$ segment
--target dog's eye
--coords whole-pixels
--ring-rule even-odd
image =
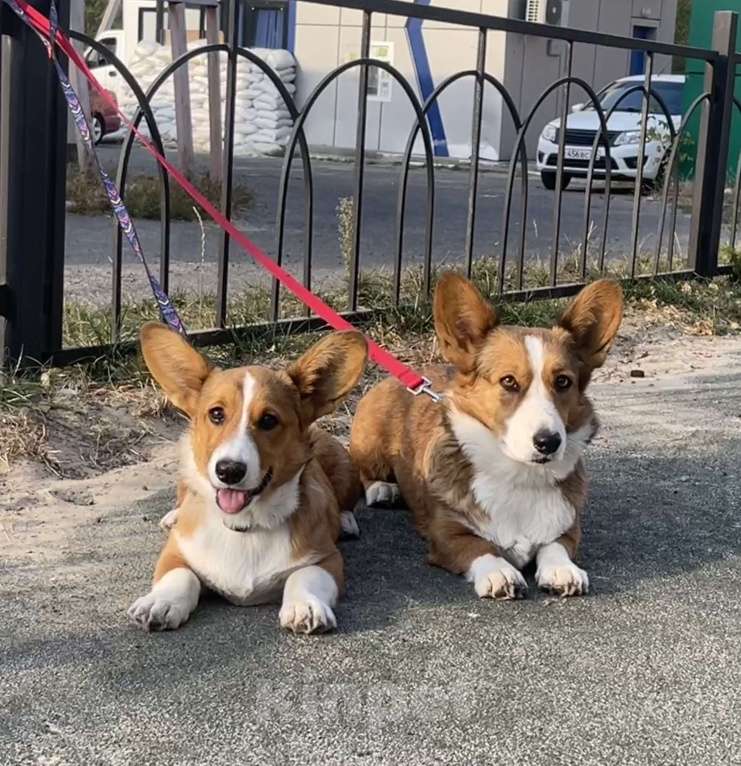
[[[566,390],[571,387],[572,383],[571,379],[567,376],[562,374],[556,377],[555,382],[556,387],[560,390]]]
[[[519,391],[519,385],[516,379],[512,375],[508,375],[500,379],[500,383],[504,389],[508,391],[515,392]]]
[[[208,411],[208,415],[209,419],[213,424],[218,425],[222,425],[225,420],[225,415],[223,407],[213,407]]]
[[[258,421],[257,425],[260,430],[267,431],[271,430],[277,426],[279,421],[277,417],[271,413],[264,413]]]

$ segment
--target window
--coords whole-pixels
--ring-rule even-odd
[[[643,106],[643,93],[639,90],[634,91],[623,98],[624,94],[632,88],[644,85],[640,80],[616,83],[610,86],[601,96],[601,104],[606,113],[619,101],[616,111],[641,113]],[[683,82],[654,81],[651,88],[661,97],[671,115],[681,115],[683,110]],[[656,99],[651,98],[650,113],[663,113],[663,109]]]
[[[629,75],[638,75],[645,73],[645,53],[641,50],[635,50],[631,52]],[[656,40],[656,27],[638,26],[634,26],[632,36],[637,39],[646,40]]]
[[[157,25],[156,10],[153,8],[139,8],[138,18],[137,43],[143,40],[152,41],[157,41]],[[164,19],[167,19],[167,14],[164,14]]]
[[[255,47],[281,49],[288,47],[288,1],[246,2],[242,4],[240,16],[240,44],[248,48]]]
[[[96,51],[91,49],[87,56],[87,63],[91,68],[109,65],[108,59]],[[117,52],[117,43],[116,38],[112,37],[103,38],[98,42],[115,55]]]
[[[369,67],[368,72],[368,96],[369,100],[387,102],[391,101],[392,89],[392,77],[386,70],[376,67]],[[370,57],[393,65],[394,61],[394,43],[386,41],[380,42],[374,42],[372,41],[370,45]]]

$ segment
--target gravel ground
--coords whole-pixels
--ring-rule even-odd
[[[518,604],[479,601],[465,581],[424,564],[424,549],[403,511],[360,512],[362,539],[343,545],[350,586],[337,611],[340,631],[324,637],[297,638],[279,632],[276,607],[238,609],[215,600],[202,604],[184,630],[147,636],[126,623],[125,607],[146,589],[162,537],[156,522],[172,501],[173,447],[164,443],[148,462],[80,481],[51,481],[32,471],[6,485],[13,506],[0,516],[0,667],[0,764],[544,764],[741,764],[741,483],[738,478],[741,416],[741,339],[681,339],[655,347],[642,365],[646,378],[632,379],[616,367],[592,389],[604,426],[588,458],[593,481],[582,556],[594,590],[587,598],[560,601],[534,593]]]

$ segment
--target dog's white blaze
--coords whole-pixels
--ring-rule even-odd
[[[212,454],[208,466],[209,475],[213,486],[225,488],[229,486],[220,481],[216,474],[216,466],[219,461],[225,459],[242,462],[248,467],[244,480],[236,485],[230,485],[236,489],[252,489],[259,485],[263,478],[263,473],[258,448],[248,429],[249,415],[257,384],[253,376],[246,372],[243,383],[243,397],[242,410],[238,427],[236,431],[232,437],[219,445]]]
[[[193,534],[187,537],[179,534],[177,525],[170,534],[175,535],[181,552],[188,564],[203,582],[233,603],[243,605],[273,602],[278,601],[285,580],[294,569],[314,562],[311,557],[299,560],[295,559],[292,546],[290,525],[287,521],[274,528],[253,527],[247,532],[238,532],[227,528],[217,514],[207,514]]]
[[[561,446],[554,456],[557,460],[564,454],[566,439],[566,428],[543,378],[545,351],[542,339],[528,334],[524,340],[532,376],[532,381],[522,401],[505,425],[504,446],[505,450],[514,460],[529,461],[540,455],[534,447],[533,437],[541,430],[557,433],[561,438]]]
[[[454,435],[472,466],[474,475],[471,488],[477,503],[486,516],[486,523],[471,525],[472,531],[500,547],[508,560],[516,566],[521,567],[531,560],[539,547],[555,540],[573,525],[576,510],[559,489],[558,482],[572,473],[581,454],[585,438],[579,436],[565,450],[564,457],[544,465],[521,462],[510,458],[493,432],[476,419],[460,411],[452,404],[449,416]]]
[[[302,467],[292,478],[275,488],[269,486],[266,492],[257,497],[244,509],[238,513],[229,515],[223,513],[216,503],[216,492],[210,480],[199,471],[194,456],[190,436],[186,435],[181,442],[181,461],[183,476],[189,487],[195,491],[207,502],[207,506],[212,515],[224,525],[235,530],[244,530],[256,528],[274,529],[284,523],[298,508],[300,497],[300,481],[304,468]]]

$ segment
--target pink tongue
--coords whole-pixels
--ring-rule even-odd
[[[222,511],[229,514],[234,514],[240,512],[248,503],[250,499],[250,494],[244,491],[225,489],[219,489],[217,492],[217,503]]]

